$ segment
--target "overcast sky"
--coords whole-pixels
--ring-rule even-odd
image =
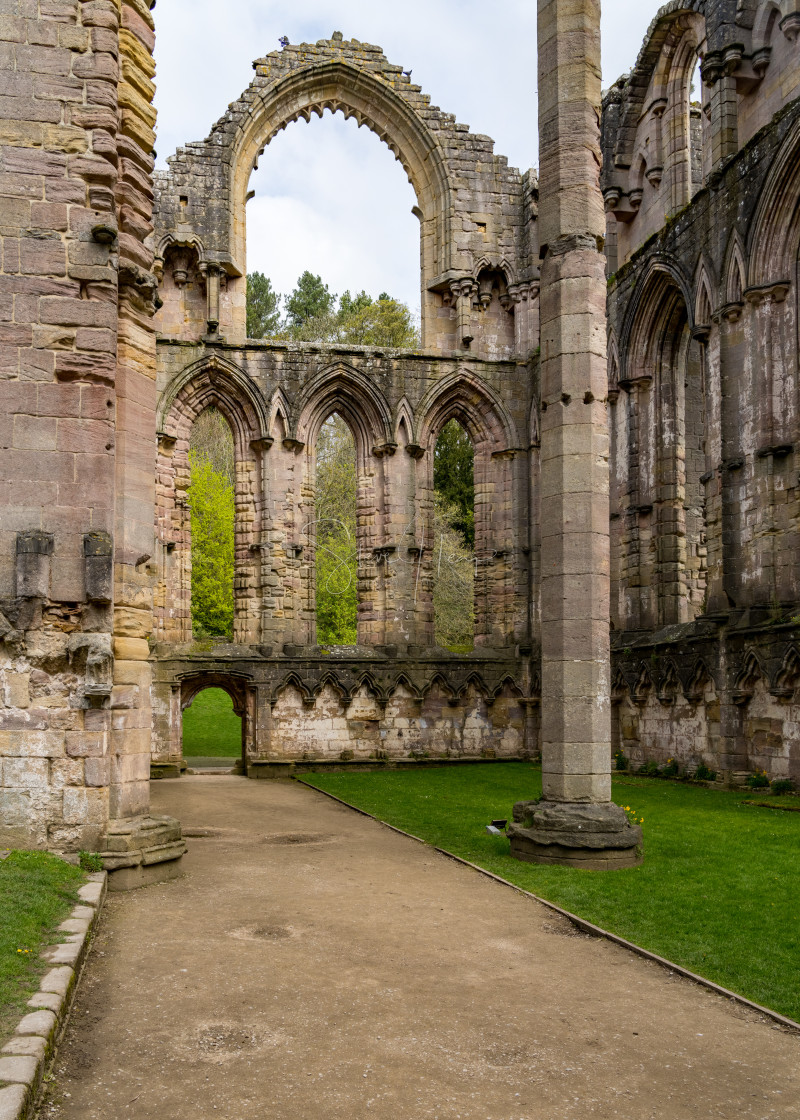
[[[283,34],[294,44],[330,38],[333,31],[381,46],[390,62],[413,70],[413,79],[440,107],[477,132],[493,136],[496,151],[521,170],[537,165],[536,100],[536,0],[305,0],[159,0],[155,11],[157,39],[158,166],[183,142],[204,139],[215,122],[253,79],[252,60],[276,49]],[[366,289],[373,297],[385,290],[415,308],[419,306],[419,223],[410,213],[416,197],[400,165],[373,133],[328,112],[323,118],[291,125],[271,142],[250,182],[257,195],[248,205],[248,269],[266,272],[280,292],[289,292],[305,268],[322,275],[333,291]],[[652,0],[606,0],[603,6],[603,66],[605,87],[633,65],[648,25],[660,6]]]

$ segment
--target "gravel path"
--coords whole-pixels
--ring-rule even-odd
[[[576,934],[569,923],[531,901],[299,785],[226,777],[191,777],[153,785],[153,811],[177,815],[191,835],[184,878],[110,899],[40,1120],[362,1120],[584,1120],[588,1117],[645,1120],[800,1117],[800,1038],[607,942]]]

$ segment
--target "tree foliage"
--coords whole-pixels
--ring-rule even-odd
[[[435,497],[434,516],[433,573],[434,581],[433,595],[435,639],[438,644],[454,652],[469,652],[474,647],[474,553],[466,546],[462,533],[455,525],[461,515],[454,506],[448,506],[443,496],[438,492]]]
[[[436,444],[434,460],[434,488],[441,497],[452,518],[451,526],[461,534],[465,546],[474,549],[474,448],[466,431],[457,420],[452,419],[442,428]]]
[[[209,410],[199,417],[193,428],[190,449],[191,483],[189,491],[192,543],[192,570],[191,591],[193,631],[196,637],[212,636],[232,639],[234,615],[234,538],[235,508],[233,478],[233,436],[227,424],[217,410]]]
[[[247,275],[247,316],[246,329],[248,338],[259,339],[272,336],[280,327],[280,295],[273,289],[270,278],[257,271]]]
[[[375,300],[363,290],[355,295],[346,290],[340,298],[331,293],[320,277],[306,271],[300,277],[294,290],[285,300],[286,316],[282,320],[279,313],[280,297],[274,291],[268,278],[259,273],[248,275],[247,337],[279,338],[301,342],[318,342],[398,348],[416,348],[419,344],[419,334],[410,309],[384,292]]]
[[[327,315],[333,311],[336,303],[336,296],[331,293],[320,277],[306,270],[300,277],[294,291],[286,298],[287,326],[290,330],[301,328],[310,320]]]
[[[320,644],[341,645],[355,645],[357,641],[357,568],[356,507],[357,485],[354,439],[348,426],[338,414],[333,414],[322,426],[317,442],[316,495],[316,597],[318,640]]]

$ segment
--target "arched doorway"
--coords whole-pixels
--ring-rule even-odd
[[[180,711],[174,714],[180,719],[179,737],[182,745],[183,759],[188,769],[229,769],[242,774],[246,773],[247,746],[253,734],[252,710],[246,680],[233,675],[205,673],[180,682]]]

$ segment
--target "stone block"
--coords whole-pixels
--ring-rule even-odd
[[[56,1016],[50,1010],[39,1010],[28,1014],[17,1024],[16,1035],[36,1035],[46,1038],[50,1037],[56,1026]]]
[[[45,1038],[36,1035],[12,1037],[2,1048],[1,1054],[33,1056],[39,1062],[44,1058],[47,1044]]]
[[[36,1058],[31,1056],[0,1056],[0,1083],[5,1082],[28,1086],[32,1086],[35,1080],[38,1066]]]
[[[52,993],[62,997],[66,996],[74,980],[75,975],[71,967],[57,967],[49,970],[40,981],[40,990],[45,993]],[[78,890],[79,896],[83,897],[81,893],[90,886],[94,888],[95,884],[88,884]]]
[[[23,1115],[28,1097],[28,1087],[24,1084],[15,1084],[0,1088],[0,1120],[17,1120]]]

